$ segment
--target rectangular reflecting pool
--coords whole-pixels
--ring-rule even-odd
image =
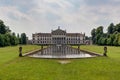
[[[28,55],[29,57],[42,58],[84,58],[91,57],[95,57],[98,55],[92,54],[92,55],[86,52],[81,51],[78,49],[72,48],[71,46],[61,45],[51,45],[53,46],[49,46],[49,47],[42,50],[33,54]]]

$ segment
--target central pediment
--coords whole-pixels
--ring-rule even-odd
[[[55,35],[65,35],[66,33],[66,31],[59,28],[57,29],[52,31],[52,34]]]

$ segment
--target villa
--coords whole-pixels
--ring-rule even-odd
[[[32,34],[32,44],[39,44],[43,45],[50,44],[59,44],[57,45],[61,44],[65,44],[68,45],[66,44],[72,45],[85,44],[85,34],[79,33],[67,33],[66,30],[59,29],[61,28],[59,26],[58,29],[50,31],[52,32],[50,33],[38,33]]]

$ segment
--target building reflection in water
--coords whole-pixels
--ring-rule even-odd
[[[80,50],[70,47],[72,46],[60,45],[53,45],[49,46],[49,47],[44,49],[41,51],[34,54],[30,55],[30,57],[36,57],[40,58],[38,57],[43,58],[78,58],[91,57],[95,57],[95,55],[91,55],[84,52],[81,52]]]

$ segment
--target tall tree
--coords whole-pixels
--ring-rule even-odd
[[[27,44],[27,38],[25,33],[22,33],[21,36],[21,44]]]
[[[19,35],[19,32],[17,35],[19,45],[20,43],[21,45],[21,39]]]
[[[107,38],[107,45],[112,45],[112,39],[111,38]]]
[[[108,32],[106,33],[110,34],[114,33],[115,29],[114,27],[115,27],[113,23],[112,23],[108,26],[108,30],[107,28]]]
[[[4,45],[6,46],[10,46],[11,45],[10,42],[10,34],[5,34],[4,37],[4,41],[5,41]]]
[[[17,38],[20,38],[19,33],[17,34]]]
[[[1,19],[0,21],[0,33],[3,34],[11,32],[11,31],[8,26],[7,27]]]
[[[114,26],[114,24],[112,23],[108,26],[107,31],[107,33],[104,33],[103,30],[103,26],[100,26],[96,28],[98,29],[94,29],[91,31],[92,39],[95,43],[96,44],[101,45],[105,45],[116,46],[120,46],[120,23]]]
[[[17,45],[19,42],[19,38],[16,37],[15,33],[11,33],[11,31],[8,26],[7,27],[1,19],[0,21],[0,47],[2,47],[12,45]]]
[[[120,33],[116,34],[115,33],[115,38],[113,42],[114,45],[117,46],[118,46],[120,41],[119,42]]]
[[[93,29],[91,32],[93,44],[95,43],[95,39],[96,33],[96,29]]]
[[[6,26],[5,26],[3,21],[1,19],[0,22],[0,32],[1,34],[5,34],[6,32]]]
[[[115,45],[113,44],[115,37],[116,34],[111,34],[110,36],[111,40],[111,44],[110,42],[111,46]]]
[[[16,35],[13,31],[12,36],[16,36]]]
[[[115,26],[116,31],[120,32],[120,23]]]
[[[103,26],[99,26],[96,30],[96,34],[103,34]]]
[[[100,37],[103,37],[103,26],[99,26],[96,30],[96,44],[100,43],[99,42]]]
[[[120,33],[118,33],[117,35],[116,33],[115,41],[115,45],[118,46],[120,45]]]
[[[107,44],[106,41],[107,43],[107,38],[102,38],[101,43],[102,45],[106,45]]]
[[[0,47],[3,47],[4,45],[4,36],[0,34]]]

